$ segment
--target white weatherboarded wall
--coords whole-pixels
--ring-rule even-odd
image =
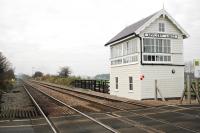
[[[141,99],[143,99],[154,98],[155,94],[155,80],[159,81],[158,82],[158,87],[161,91],[163,96],[167,98],[176,97],[180,97],[182,92],[184,88],[184,66],[175,66],[178,65],[184,65],[183,54],[183,38],[180,31],[179,31],[173,23],[166,18],[165,19],[161,18],[158,18],[141,32],[140,36],[144,38],[144,33],[159,33],[159,28],[158,26],[160,22],[164,22],[165,24],[165,31],[164,33],[170,34],[174,34],[178,35],[178,39],[170,39],[171,41],[171,45],[172,63],[171,61],[172,66],[168,65],[142,65],[140,69],[142,74],[144,74],[145,78],[141,82]],[[176,74],[172,74],[172,69],[174,69]]]
[[[141,71],[144,75],[145,79],[141,81],[141,89],[142,87],[141,94],[141,99],[145,99],[154,98],[155,94],[155,81],[156,79],[158,83],[158,87],[161,91],[162,95],[166,98],[180,97],[184,87],[184,67],[180,66],[159,66],[153,65],[147,66],[147,65],[141,67]],[[176,70],[174,74],[172,74],[172,69]]]
[[[144,33],[159,33],[159,28],[158,26],[160,22],[163,22],[165,25],[165,31],[164,33],[170,34],[174,34],[178,35],[178,39],[170,39],[171,41],[171,46],[172,60],[172,64],[180,65],[184,65],[183,52],[183,38],[181,33],[176,27],[169,19],[165,18],[166,19],[160,18],[157,19],[142,31],[140,34],[141,37],[144,37]]]
[[[115,95],[128,98],[139,100],[141,100],[140,80],[139,78],[140,72],[140,68],[138,64],[134,64],[136,65],[129,65],[117,67],[112,67],[111,69],[110,86],[110,93],[111,95]],[[133,90],[131,93],[129,90],[129,76],[132,76],[133,78]],[[118,90],[115,89],[115,77],[118,77],[119,87],[118,85]]]

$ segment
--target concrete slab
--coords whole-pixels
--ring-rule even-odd
[[[43,132],[48,133],[52,133],[52,131],[49,126],[43,118],[38,118],[40,119],[23,119],[19,120],[5,121],[0,121],[0,133],[45,133]]]
[[[177,111],[178,112],[187,114],[192,115],[198,117],[196,116],[200,117],[200,110],[198,109],[186,109]]]
[[[15,125],[17,126],[12,126],[2,127],[1,125],[0,129],[0,133],[52,133],[52,132],[49,127],[48,125],[33,125],[35,126],[31,125],[23,126]]]
[[[51,119],[57,128],[59,129],[60,133],[81,133],[79,132],[83,133],[102,132],[108,133],[111,131],[109,131],[103,127],[96,123],[95,123],[92,121],[88,119],[83,116],[77,115],[70,115],[72,116],[68,116],[59,118],[60,117],[55,118],[51,118]],[[100,115],[94,114],[98,117],[100,117],[101,114],[98,114]]]

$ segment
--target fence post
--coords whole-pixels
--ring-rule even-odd
[[[196,91],[199,95],[199,79],[197,77],[195,84]]]
[[[199,104],[200,104],[199,90],[199,82],[198,77],[195,81],[195,88],[193,88],[196,95],[196,98]]]
[[[197,93],[200,94],[199,91],[200,93],[199,85],[199,81],[200,81],[198,77],[197,82]]]
[[[81,80],[79,80],[78,85],[79,88],[81,88]]]
[[[83,88],[82,84],[82,80],[80,80],[80,88]]]
[[[89,82],[89,89],[91,89],[91,84],[92,84],[90,79]]]
[[[89,80],[89,89],[91,89],[91,80]]]
[[[85,79],[84,85],[84,89],[88,88],[87,87],[87,81]]]
[[[159,88],[157,86],[157,91],[158,91],[162,99],[162,101],[166,101],[161,92]]]
[[[90,84],[91,82],[90,89],[93,90],[93,80],[91,80]]]
[[[89,80],[86,80],[86,89],[90,88],[89,87]]]
[[[184,98],[187,87],[186,88],[184,84],[184,89],[181,96],[180,103],[181,105]]]
[[[102,87],[103,89],[103,93],[105,93],[105,81],[103,81]]]
[[[191,83],[189,73],[187,76],[187,100],[188,104],[191,104],[191,89],[190,86],[191,88]]]
[[[76,89],[76,79],[74,82],[74,86]]]
[[[82,87],[80,88],[84,88],[84,80],[81,81]]]
[[[155,100],[157,100],[157,80],[155,80]]]
[[[91,89],[95,90],[96,86],[96,82],[97,81],[93,80],[93,88]]]
[[[99,81],[99,92],[101,92],[101,81]]]

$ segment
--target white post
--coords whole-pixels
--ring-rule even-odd
[[[188,104],[191,104],[191,88],[190,75],[188,73],[187,78],[187,98]]]

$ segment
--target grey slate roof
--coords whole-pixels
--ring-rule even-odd
[[[138,29],[143,25],[154,16],[157,12],[153,14],[135,23],[129,26],[128,26],[125,28],[110,40],[104,45],[106,46],[114,42],[122,39],[129,36],[134,34],[137,29]]]

